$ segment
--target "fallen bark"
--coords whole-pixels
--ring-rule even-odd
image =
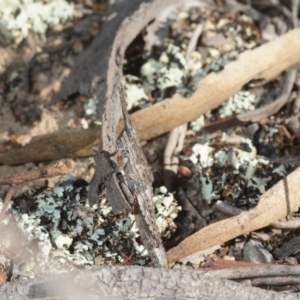
[[[33,137],[31,141],[26,145],[20,148],[16,148],[0,154],[0,164],[14,165],[23,164],[28,162],[32,162],[52,160],[63,158],[71,158],[92,156],[97,148],[99,143],[100,128],[93,128],[93,129],[77,131],[62,131],[51,134],[44,135]]]
[[[77,270],[70,273],[36,279],[21,280],[16,282],[0,285],[0,291],[1,299],[13,300],[20,299],[34,299],[39,300],[54,299],[70,299],[74,300],[89,299],[202,299],[212,299],[217,300],[230,299],[234,300],[245,299],[289,299],[287,300],[299,299],[297,295],[271,292],[252,287],[246,286],[230,281],[215,278],[208,274],[194,270],[173,270],[132,266],[107,266],[103,267],[95,267],[84,270]]]
[[[230,97],[236,93],[245,85],[251,81],[256,80],[261,80],[266,82],[272,79],[282,72],[300,61],[300,28],[289,32],[281,37],[275,40],[253,50],[247,51],[240,55],[238,60],[228,64],[223,71],[217,74],[213,73],[209,75],[200,82],[198,88],[192,96],[187,99],[177,94],[172,97],[147,108],[131,114],[131,119],[137,131],[139,139],[143,141],[153,138],[165,133],[182,124],[192,121],[202,114],[217,107]],[[99,143],[99,128],[87,130],[62,132],[34,138],[35,139],[23,148],[12,150],[4,153],[0,153],[0,163],[5,164],[18,164],[27,162],[57,159],[65,157],[86,157],[94,154],[92,148],[88,145],[94,145]],[[102,84],[99,88],[99,96],[105,94]],[[103,43],[106,41],[100,40],[101,35],[95,42],[95,44]],[[123,129],[122,123],[120,123],[117,130],[117,134]],[[67,88],[63,95],[70,93]],[[293,47],[286,47],[286,45],[293,45]],[[45,150],[45,144],[49,145]],[[68,87],[68,80],[66,84]]]

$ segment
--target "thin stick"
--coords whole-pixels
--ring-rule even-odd
[[[243,267],[227,269],[223,269],[208,271],[206,273],[215,278],[234,279],[238,279],[249,278],[247,279],[256,278],[268,277],[287,276],[299,276],[300,272],[300,266],[280,265],[274,265],[262,264],[257,266],[247,267]]]
[[[292,9],[291,7],[292,13],[292,18],[293,28],[297,28],[298,26],[298,12],[299,4],[299,0],[292,0]]]
[[[25,183],[29,181],[57,176],[59,176],[67,173],[67,168],[64,164],[60,166],[58,165],[53,166],[49,166],[43,167],[39,169],[36,169],[19,174],[4,177],[0,177],[0,185],[17,185]]]
[[[252,286],[266,286],[270,285],[274,286],[285,285],[299,285],[300,281],[300,279],[299,275],[295,275],[297,276],[279,276],[273,277],[257,278],[251,279],[250,282]]]
[[[272,102],[269,104],[251,111],[245,112],[238,115],[237,116],[238,119],[244,122],[250,121],[255,122],[274,114],[277,112],[286,104],[289,99],[291,92],[295,82],[297,73],[297,69],[293,68],[294,69],[291,69],[286,72],[284,81],[282,89],[279,96]]]
[[[7,192],[2,209],[0,215],[0,224],[1,224],[5,216],[6,211],[9,205],[9,203],[11,199],[14,192],[15,188],[14,186],[10,186]]]
[[[164,153],[164,167],[165,185],[169,191],[173,191],[172,186],[175,179],[175,177],[177,173],[179,162],[179,154],[182,150],[187,129],[187,123],[184,124],[179,126],[173,129],[170,133],[166,147]]]
[[[67,173],[68,169],[65,165],[60,165],[58,164],[54,166],[49,166],[43,167],[39,169],[36,169],[19,174],[4,177],[0,177],[0,185],[8,185],[10,186],[6,195],[2,209],[0,215],[0,225],[3,220],[10,201],[16,186],[27,182],[39,179],[48,178],[62,175]]]

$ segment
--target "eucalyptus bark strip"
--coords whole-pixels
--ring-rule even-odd
[[[147,140],[165,133],[180,125],[194,120],[201,115],[212,109],[219,107],[222,103],[241,90],[244,86],[252,81],[261,81],[261,85],[273,79],[284,71],[300,62],[300,29],[295,29],[280,37],[253,50],[248,50],[239,55],[237,60],[226,65],[224,69],[218,73],[212,73],[202,79],[193,95],[187,99],[177,93],[171,98],[165,100],[137,112],[131,115],[131,119],[136,129],[141,140]]]

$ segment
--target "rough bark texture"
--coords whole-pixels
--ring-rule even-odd
[[[124,19],[139,7],[141,0],[133,0],[131,1],[121,1],[111,8],[107,14],[110,20],[105,23],[102,29],[97,36],[91,46],[82,53],[72,68],[70,75],[64,83],[60,91],[56,94],[51,103],[53,104],[60,100],[78,92],[91,97],[94,93],[97,85],[105,85],[108,67],[108,61],[112,51],[113,43],[115,39],[115,35],[121,24]],[[105,92],[101,97],[105,98]]]
[[[97,81],[96,87],[91,86],[93,95],[98,101],[98,110],[97,114],[102,123],[100,138],[100,151],[104,151],[111,154],[116,152],[117,127],[122,115],[120,100],[118,89],[121,84],[123,58],[126,49],[146,24],[155,18],[157,14],[170,4],[168,0],[152,1],[133,0],[126,3],[124,11],[118,9],[118,12],[122,12],[115,20],[108,24],[103,29],[103,36],[99,36],[92,46],[93,52],[100,46],[99,51],[103,51],[103,56],[101,68],[97,75],[94,74],[93,79],[86,83],[86,78],[82,77],[85,86]],[[98,156],[95,174],[91,182],[88,199],[89,198],[90,204],[96,203],[98,196],[98,188],[99,184],[107,180],[106,170],[104,170],[99,162],[104,160],[100,152]],[[108,44],[106,52],[100,47]],[[183,3],[183,0],[177,0],[176,3]],[[89,58],[89,64],[95,64]],[[116,158],[114,163],[117,165]]]
[[[227,299],[237,300],[244,299],[266,299],[278,300],[286,299],[291,300],[300,298],[296,295],[290,294],[268,292],[261,289],[245,286],[234,282],[212,278],[209,274],[192,270],[173,270],[132,266],[117,267],[115,266],[106,266],[104,267],[94,267],[88,270],[78,270],[70,273],[39,279],[22,280],[16,283],[8,283],[0,286],[0,299],[14,300],[29,299],[43,300],[70,299],[74,300],[89,299],[208,299],[220,300]]]
[[[0,299],[53,299],[174,299],[300,299],[296,295],[278,294],[255,288],[249,287],[233,282],[216,278],[200,272],[137,267],[138,266],[114,267],[106,266],[74,271],[69,273],[43,278],[24,280],[0,285]],[[77,92],[90,96],[96,97],[99,102],[98,116],[108,127],[102,125],[102,144],[100,148],[110,153],[115,152],[116,127],[121,115],[121,111],[118,96],[115,91],[120,82],[120,70],[122,66],[122,59],[126,48],[144,26],[158,15],[164,7],[175,2],[188,2],[180,0],[175,1],[161,0],[131,0],[122,2],[115,6],[114,10],[117,15],[112,21],[106,23],[99,36],[88,50],[83,53],[74,67],[70,76],[52,103]],[[89,192],[96,194],[101,175],[101,167],[98,163],[93,183]]]

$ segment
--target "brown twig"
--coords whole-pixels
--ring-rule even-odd
[[[256,286],[268,286],[291,285],[299,285],[300,281],[300,277],[297,275],[295,276],[284,276],[268,277],[249,279],[245,280],[245,282],[247,285]],[[244,283],[244,280],[240,281],[237,282]]]
[[[187,48],[185,57],[188,62],[191,59],[192,53],[196,48],[199,38],[203,31],[204,26],[201,22],[200,24],[198,24],[193,32],[193,33],[189,41]]]
[[[68,169],[65,165],[56,164],[55,166],[49,166],[43,167],[39,169],[36,169],[19,174],[4,177],[0,177],[0,185],[9,185],[9,188],[5,198],[3,206],[0,215],[0,225],[3,220],[10,201],[16,186],[27,182],[39,179],[48,178],[62,175],[67,173]]]
[[[211,254],[206,257],[206,262],[204,268],[205,271],[211,271],[223,269],[231,269],[235,268],[248,267],[257,266],[257,264],[252,262],[236,261],[223,259],[214,254]]]
[[[227,279],[232,279],[244,284],[253,286],[274,285],[299,284],[300,280],[299,275],[299,268],[294,269],[292,266],[284,266],[265,264],[259,264],[237,261],[229,261],[222,259],[215,255],[210,255],[207,260],[205,267],[205,270],[211,275],[215,277]]]
[[[280,94],[273,102],[265,106],[258,108],[254,110],[239,114],[237,117],[240,120],[244,122],[250,121],[255,122],[260,120],[261,119],[272,115],[279,111],[287,102],[290,96],[292,89],[294,85],[297,73],[297,69],[293,68],[294,69],[291,69],[286,72],[284,81],[281,93]]]
[[[248,267],[244,267],[225,269],[221,269],[209,271],[206,273],[215,278],[233,279],[254,278],[274,277],[279,276],[299,276],[300,272],[300,266],[280,265],[276,265],[260,264],[260,265]]]
[[[13,193],[15,189],[15,187],[14,186],[10,186],[7,192],[6,196],[4,200],[4,205],[3,203],[2,209],[0,215],[0,224],[1,224],[3,220],[7,209],[10,201],[12,197]]]
[[[67,167],[64,165],[55,165],[54,167],[52,166],[46,166],[39,169],[36,169],[32,170],[19,174],[4,177],[0,177],[0,185],[17,185],[25,183],[29,181],[31,181],[39,179],[48,178],[65,174],[67,173]]]

